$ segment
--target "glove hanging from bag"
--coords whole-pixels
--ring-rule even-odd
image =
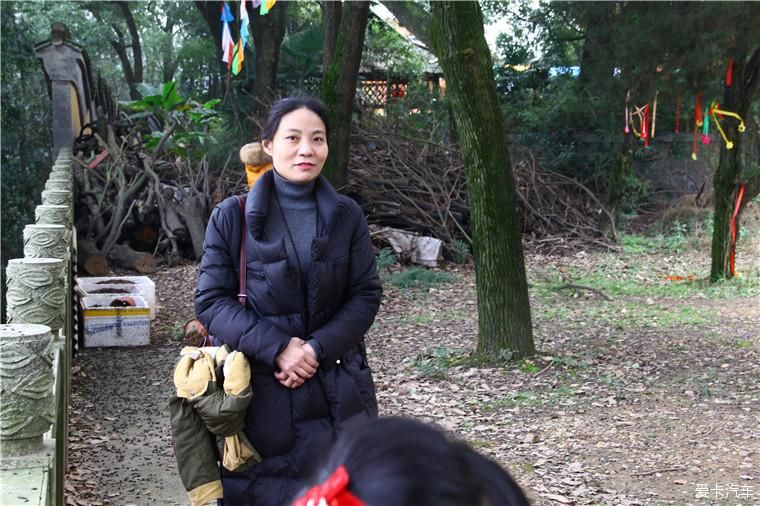
[[[223,467],[233,471],[242,471],[252,464],[260,462],[261,458],[243,432],[247,407],[252,396],[250,366],[244,354],[236,351],[232,352],[226,347],[186,347],[181,350],[180,357],[174,372],[176,395],[169,403],[170,419],[175,445],[175,453],[181,478],[192,504],[198,506],[216,498],[222,498],[222,490],[217,461],[220,452]],[[224,382],[221,386],[217,380]]]
[[[207,430],[218,437],[218,444],[222,457],[222,465],[227,469],[238,472],[243,470],[253,463],[257,463],[263,460],[243,432],[247,407],[252,396],[250,365],[244,354],[238,351],[229,351],[228,346],[218,347],[198,348],[186,347],[181,352],[182,356],[175,377],[179,374],[183,380],[178,385],[178,398],[181,391],[184,395],[196,391],[196,395],[187,398],[206,425]],[[189,366],[187,360],[195,360]],[[222,369],[215,372],[214,366]],[[221,386],[217,380],[224,381]]]
[[[205,394],[210,383],[216,380],[216,376],[214,370],[214,359],[201,349],[192,347],[184,347],[180,353],[181,357],[175,369],[174,376],[174,381],[176,388],[176,396],[182,398],[190,400],[196,398]]]
[[[233,351],[223,359],[224,391],[227,396],[240,396],[246,389],[250,389],[251,373],[249,364],[243,353],[237,351]],[[234,471],[240,468],[245,468],[251,460],[256,463],[261,462],[261,458],[242,431],[236,435],[224,437],[223,465],[226,469]]]

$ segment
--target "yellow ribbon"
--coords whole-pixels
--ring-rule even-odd
[[[746,127],[741,117],[736,113],[729,111],[718,109],[718,103],[713,101],[710,108],[712,111],[713,120],[726,145],[726,149],[729,150],[733,149],[734,143],[728,139],[718,120],[717,115],[720,114],[726,116],[732,117],[738,120],[739,124],[737,128],[738,132],[742,133],[746,131]]]
[[[638,118],[640,124],[643,124],[644,120],[644,110],[648,104],[645,105],[638,107],[634,105],[633,108],[634,109],[630,114],[630,126],[633,133],[636,138],[641,138],[643,132],[640,132],[636,130],[634,118]]]

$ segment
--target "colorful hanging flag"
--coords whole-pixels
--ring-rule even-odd
[[[223,23],[222,44],[223,55],[222,60],[228,64],[228,68],[230,68],[234,44],[230,31],[229,24],[234,18],[227,4],[225,3],[222,8],[222,12],[221,19]]]
[[[702,114],[701,101],[701,93],[696,94],[695,121],[697,127],[701,127],[703,124]]]
[[[251,0],[252,5],[253,9],[255,9],[261,5],[262,1],[263,0]]]
[[[234,49],[233,54],[233,60],[231,66],[232,73],[237,76],[240,72],[242,70],[244,58],[244,49],[242,44],[242,40],[239,40]]]
[[[260,10],[260,15],[267,15],[268,13],[275,4],[277,0],[263,0],[261,1]]]
[[[246,45],[249,37],[249,18],[246,7],[246,0],[241,0],[240,7],[240,33],[243,49]]]
[[[736,218],[741,208],[741,204],[744,194],[746,183],[742,183],[739,190],[737,199],[730,226],[732,243],[729,258],[729,262],[730,272],[732,276],[736,276],[735,265],[735,253],[737,237],[736,230]]]
[[[649,126],[651,122],[650,117],[650,109],[649,104],[646,104],[644,108],[644,113],[642,118],[641,131],[641,137],[644,141],[645,147],[649,148],[649,136],[648,132]]]
[[[709,121],[710,109],[706,107],[705,110],[702,130],[701,141],[703,145],[707,145],[710,143],[709,130]]]

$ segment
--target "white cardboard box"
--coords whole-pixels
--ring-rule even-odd
[[[122,276],[118,277],[77,277],[77,289],[80,296],[101,295],[113,295],[116,297],[121,295],[136,294],[142,296],[145,300],[150,311],[150,320],[155,319],[156,311],[156,304],[155,285],[153,281],[146,276]]]
[[[82,323],[84,331],[84,347],[139,346],[150,344],[150,311],[144,298],[138,295],[110,294],[84,296],[80,301],[82,313]],[[115,307],[110,305],[114,298],[129,297],[135,302],[135,306]]]

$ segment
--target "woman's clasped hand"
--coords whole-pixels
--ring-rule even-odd
[[[280,371],[275,371],[275,376],[283,386],[290,388],[296,388],[302,385],[316,373],[319,365],[315,352],[311,345],[302,339],[296,337],[292,337],[284,351],[279,354],[276,360],[276,364]]]

